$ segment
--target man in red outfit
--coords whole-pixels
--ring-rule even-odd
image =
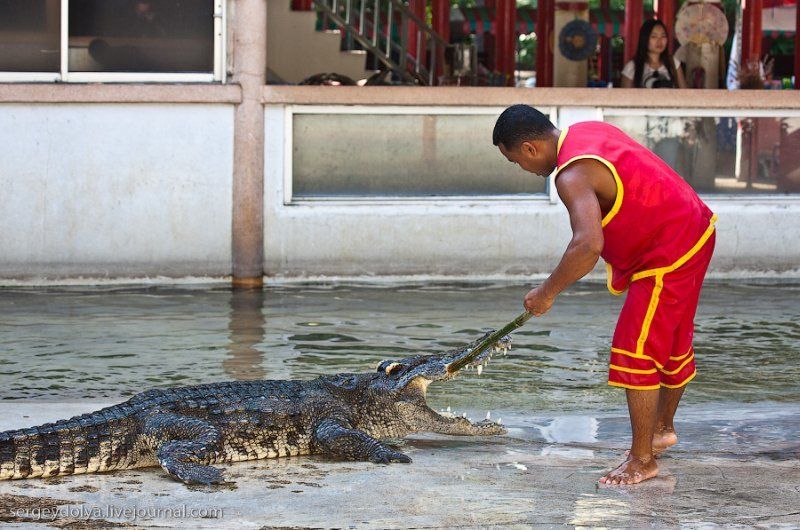
[[[544,176],[550,175],[569,213],[573,236],[560,262],[549,277],[525,296],[524,307],[536,317],[547,313],[559,293],[592,270],[601,256],[607,264],[609,290],[616,295],[629,290],[612,339],[608,384],[626,389],[633,438],[631,448],[622,464],[599,480],[607,485],[634,484],[658,475],[655,456],[677,442],[673,419],[686,384],[694,378],[696,372],[692,344],[695,314],[701,287],[714,247],[715,216],[686,182],[662,160],[613,126],[602,122],[581,122],[559,132],[545,115],[526,105],[513,105],[500,114],[494,129],[493,142],[507,159],[527,171]]]

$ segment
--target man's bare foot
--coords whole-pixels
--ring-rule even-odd
[[[654,477],[658,475],[658,467],[654,458],[649,458],[647,461],[628,455],[626,460],[618,467],[599,480],[600,484],[611,485],[628,485],[635,484]]]
[[[676,433],[673,428],[669,428],[662,426],[658,426],[653,436],[652,447],[653,456],[658,457],[670,447],[674,445],[679,441]],[[627,450],[624,454],[624,456],[628,457],[631,451]]]
[[[678,438],[674,429],[663,426],[658,426],[654,434],[652,443],[653,453],[654,456],[658,456],[664,452],[670,447],[674,445],[678,442]]]

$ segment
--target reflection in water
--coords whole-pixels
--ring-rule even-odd
[[[235,379],[242,380],[265,379],[266,375],[263,365],[263,352],[255,347],[263,342],[265,335],[265,318],[263,309],[264,293],[263,289],[235,289],[231,292],[230,303],[230,318],[228,326],[230,341],[227,347],[228,353],[222,364],[226,374]]]
[[[569,447],[547,446],[541,449],[541,456],[545,456],[558,457],[570,459],[591,459],[594,455],[594,451],[590,449],[585,449]]]
[[[584,443],[592,443],[597,441],[597,437],[599,424],[596,418],[588,416],[555,417],[545,425],[536,426],[544,440],[551,443],[569,443],[573,442]],[[594,455],[594,451],[587,449],[553,446],[545,446],[541,452],[542,456],[557,456],[567,458],[590,458]]]
[[[653,521],[655,527],[663,526],[664,522],[669,522],[671,526],[678,526],[679,516],[683,514],[676,509],[674,494],[678,480],[675,476],[665,472],[662,464],[661,475],[635,487],[600,487],[595,494],[584,494],[575,499],[573,506],[573,518],[568,523],[575,526],[618,526],[620,521],[634,521],[643,517]],[[658,506],[657,514],[653,512],[653,506]]]
[[[596,418],[589,416],[573,416],[571,417],[558,417],[553,419],[547,425],[541,426],[537,426],[542,436],[547,442],[556,443],[565,443],[574,442],[591,443],[597,441],[598,426],[598,422]]]
[[[587,494],[576,499],[574,503],[574,517],[569,523],[570,525],[581,526],[588,525],[592,526],[601,525],[605,522],[611,520],[620,520],[630,512],[630,503],[624,500],[607,497]]]

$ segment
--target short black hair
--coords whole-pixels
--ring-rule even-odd
[[[556,128],[546,115],[530,106],[522,104],[517,104],[509,107],[501,113],[496,122],[493,132],[493,144],[497,147],[500,143],[507,149],[514,149],[526,140],[538,140],[543,139]]]

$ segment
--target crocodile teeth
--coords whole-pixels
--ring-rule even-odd
[[[449,405],[446,410],[447,412],[451,412],[451,408]]]
[[[483,368],[483,366],[482,365],[478,365],[477,370],[478,375],[481,375]]]
[[[486,419],[489,420],[491,419],[491,412],[489,411],[487,411]]]
[[[462,417],[464,418],[468,417],[466,415],[466,413],[462,413]]]
[[[502,418],[498,418],[497,423],[498,424],[502,424]]]

